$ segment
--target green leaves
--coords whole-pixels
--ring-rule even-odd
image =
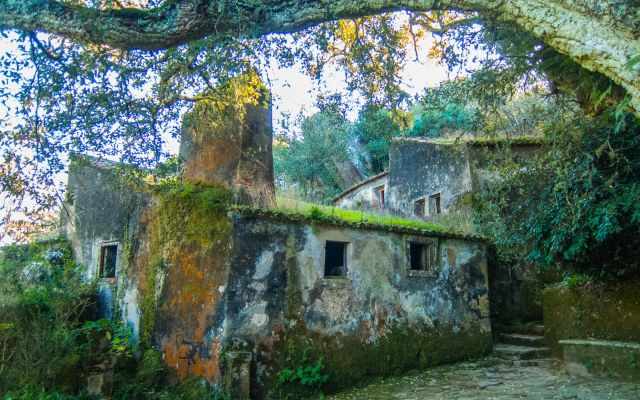
[[[545,154],[526,163],[525,168],[503,168],[500,172],[504,178],[480,197],[484,204],[482,220],[504,253],[527,254],[529,259],[545,265],[559,264],[585,273],[620,277],[640,273],[640,160],[640,123],[631,113],[620,113],[617,108],[613,108],[594,119],[584,117],[553,124],[547,132],[551,145]]]

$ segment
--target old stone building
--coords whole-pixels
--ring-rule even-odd
[[[384,375],[485,354],[493,346],[489,313],[486,243],[480,238],[419,227],[353,222],[330,215],[284,211],[274,207],[270,139],[270,104],[259,96],[247,103],[245,111],[214,115],[216,124],[207,123],[212,108],[196,108],[184,125],[189,141],[183,174],[162,180],[151,175],[127,179],[122,166],[77,156],[70,167],[64,225],[78,261],[86,267],[86,278],[99,281],[103,313],[127,324],[143,348],[156,348],[177,378],[200,376],[215,384],[223,382],[236,398],[264,398],[269,392],[289,390],[276,382],[281,371],[322,359],[329,390],[351,385],[366,377]],[[217,147],[229,147],[222,138],[225,131],[245,150],[234,153],[213,151]],[[247,151],[257,153],[247,159]]]
[[[535,138],[515,138],[510,140],[494,138],[431,139],[415,137],[409,138],[393,138],[389,153],[389,170],[366,180],[345,191],[334,199],[334,204],[340,208],[361,209],[427,219],[456,210],[469,208],[471,194],[475,192],[493,176],[490,168],[491,162],[499,162],[497,148],[508,148],[510,156],[515,158],[530,157],[540,149],[540,140]]]
[[[333,372],[332,387],[340,387],[365,377],[452,361],[486,353],[491,347],[485,242],[474,238],[393,226],[352,224],[335,219],[317,222],[302,216],[251,208],[221,208],[205,201],[215,201],[216,191],[203,186],[166,193],[153,188],[135,190],[119,178],[114,167],[88,159],[75,160],[69,176],[70,205],[65,230],[88,277],[99,279],[105,313],[124,320],[139,341],[159,349],[168,365],[181,377],[197,375],[218,383],[224,370],[223,354],[242,354],[250,368],[253,396],[261,398],[279,370],[285,367],[292,342],[300,352],[309,347],[323,357],[328,370]]]

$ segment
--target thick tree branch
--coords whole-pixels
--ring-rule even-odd
[[[53,0],[0,0],[0,29],[9,28],[30,31],[44,31],[61,35],[79,41],[100,43],[119,48],[161,49],[210,35],[245,37],[257,37],[264,34],[294,32],[324,21],[368,15],[397,10],[426,11],[436,9],[472,10],[495,17],[504,22],[513,23],[530,32],[558,51],[570,57],[588,70],[600,72],[625,88],[631,96],[634,108],[640,111],[640,65],[629,66],[630,61],[640,53],[640,39],[637,31],[624,23],[627,19],[614,16],[607,18],[595,16],[574,0],[319,0],[315,1],[279,0],[169,0],[161,7],[150,9],[97,10],[92,8],[76,6]]]

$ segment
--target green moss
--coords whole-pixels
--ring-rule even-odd
[[[223,82],[215,88],[198,96],[193,110],[183,118],[183,127],[194,127],[197,132],[233,132],[239,121],[244,121],[247,104],[263,108],[268,108],[270,100],[270,92],[255,71],[250,71],[244,74],[234,77]]]
[[[233,210],[245,216],[260,217],[290,222],[313,223],[342,226],[358,229],[378,230],[402,233],[419,234],[425,234],[442,237],[472,239],[484,241],[486,239],[478,235],[471,234],[467,232],[457,231],[432,222],[410,219],[389,215],[383,215],[368,213],[356,210],[349,210],[283,199],[278,199],[278,208],[266,210],[235,206]]]
[[[226,210],[232,199],[232,193],[226,188],[185,183],[178,184],[168,183],[157,187],[156,193],[159,203],[156,209],[156,214],[163,238],[168,241],[179,241],[196,242],[205,247],[209,246],[222,231],[227,232]]]
[[[561,339],[586,339],[591,338],[605,340],[630,341],[640,342],[640,296],[640,281],[630,281],[628,282],[596,286],[592,285],[581,287],[554,287],[545,289],[543,295],[545,335],[555,354],[560,355],[562,350],[558,343]]]
[[[207,252],[215,245],[219,245],[229,240],[231,226],[226,211],[231,199],[231,193],[224,188],[200,185],[178,183],[169,181],[153,188],[156,205],[150,211],[148,234],[150,238],[149,255],[143,267],[144,284],[140,285],[141,291],[141,330],[140,334],[142,345],[148,347],[152,345],[159,299],[161,294],[157,292],[163,275],[167,273],[167,264],[170,260],[188,252]]]

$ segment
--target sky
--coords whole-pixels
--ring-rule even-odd
[[[274,126],[277,131],[279,122],[287,115],[296,116],[301,112],[305,115],[310,115],[318,111],[315,104],[320,89],[317,83],[303,73],[298,67],[284,68],[274,66],[267,71],[271,82],[272,94],[274,98]],[[426,57],[427,50],[432,44],[433,40],[429,34],[425,40],[420,43],[419,50],[421,57],[419,61],[412,61],[407,64],[402,72],[403,88],[410,96],[420,93],[427,87],[435,87],[441,82],[448,79],[447,68]],[[339,91],[345,88],[346,84],[344,77],[339,71],[329,69],[324,76],[324,83],[326,91],[331,92]],[[357,109],[353,108],[349,117],[354,120]]]

